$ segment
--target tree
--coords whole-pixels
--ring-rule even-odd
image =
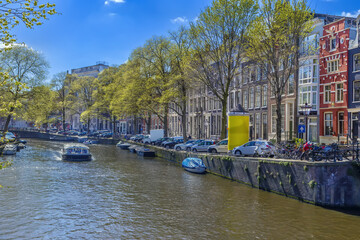
[[[86,122],[87,126],[88,133],[90,129],[90,121],[95,115],[91,109],[94,103],[94,92],[96,88],[96,78],[88,76],[79,76],[73,75],[70,77],[75,78],[71,82],[69,90],[69,97],[68,95],[70,109],[71,113],[76,114],[80,114],[80,118],[82,122]]]
[[[189,65],[192,76],[207,87],[221,103],[222,107],[221,138],[226,138],[227,122],[227,104],[231,82],[233,81],[238,70],[244,54],[247,30],[252,22],[255,18],[258,7],[254,0],[214,0],[211,6],[207,7],[200,15],[195,23],[191,23],[191,27],[190,31],[193,42],[193,56],[192,63]]]
[[[57,105],[56,107],[57,109],[60,113],[63,131],[64,130],[66,129],[65,123],[66,125],[66,113],[70,106],[68,105],[70,104],[69,97],[69,88],[72,81],[73,76],[66,73],[67,72],[62,72],[55,75],[54,75],[51,81],[51,86],[54,91],[56,95],[56,101]]]
[[[299,52],[299,40],[308,35],[312,30],[312,22],[308,20],[312,19],[312,13],[305,0],[294,0],[290,1],[274,0],[263,0],[261,1],[259,14],[249,30],[246,52],[247,57],[257,63],[262,70],[267,73],[267,79],[270,85],[271,94],[276,98],[276,113],[277,117],[276,124],[276,138],[277,142],[281,142],[281,121],[282,117],[281,106],[282,96],[285,92],[285,88],[289,80],[296,71]]]
[[[109,120],[112,124],[113,130],[114,135],[115,131],[116,115],[114,114],[114,110],[110,106],[112,100],[117,97],[115,96],[117,85],[116,80],[116,76],[123,66],[118,67],[112,67],[108,68],[101,72],[96,80],[96,89],[93,94],[94,94],[94,102],[93,106],[89,109],[99,118],[104,118]]]
[[[37,127],[44,126],[46,130],[49,123],[53,123],[56,119],[54,118],[50,118],[56,110],[56,92],[51,90],[50,86],[41,85],[43,86],[38,86],[31,89],[26,100],[25,107],[25,112],[23,118],[29,121],[33,121]]]
[[[135,124],[139,117],[144,117],[147,125],[147,130],[150,131],[151,117],[152,113],[158,109],[159,105],[157,102],[152,100],[153,90],[152,86],[147,82],[152,75],[151,68],[147,61],[143,57],[143,48],[139,47],[133,51],[127,63],[122,66],[120,71],[116,74],[116,92],[111,103],[111,110],[120,118],[129,117],[133,117]],[[135,128],[135,133],[137,133],[137,129]]]
[[[42,25],[44,20],[46,20],[48,16],[56,14],[55,4],[46,3],[42,5],[41,1],[35,0],[8,0],[4,1],[0,1],[0,40],[3,44],[8,45],[13,44],[16,40],[15,35],[11,33],[14,28],[22,23],[26,27],[31,29],[35,26]]]
[[[29,92],[32,88],[41,84],[42,80],[44,80],[47,72],[48,64],[42,55],[38,52],[25,46],[15,46],[7,51],[0,52],[0,70],[4,73],[8,74],[9,78],[0,89],[0,113],[6,116],[6,120],[4,128],[4,132],[8,132],[8,127],[11,119],[14,114],[16,109],[20,108],[22,104],[21,102],[27,97]]]
[[[191,44],[192,44],[191,40],[189,36],[189,31],[186,27],[182,26],[176,31],[170,33],[170,39],[173,44],[172,45],[170,50],[171,58],[171,71],[170,86],[165,92],[164,96],[165,102],[170,102],[176,107],[169,106],[181,117],[182,133],[185,143],[187,140],[187,97],[188,91],[191,85],[191,82],[186,70],[189,63]]]
[[[141,100],[145,103],[152,103],[154,104],[144,105],[150,110],[147,112],[152,112],[158,116],[164,127],[164,136],[167,136],[168,132],[168,123],[169,103],[168,99],[163,97],[165,93],[170,87],[171,71],[171,55],[170,51],[171,47],[171,43],[166,37],[153,37],[147,41],[141,51],[138,53],[141,60],[140,65],[141,74],[146,80],[146,94],[143,94]]]

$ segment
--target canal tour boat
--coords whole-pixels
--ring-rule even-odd
[[[64,146],[62,153],[62,160],[67,161],[74,161],[78,162],[85,161],[91,161],[92,159],[92,155],[91,155],[88,147],[82,144],[68,144]]]
[[[198,158],[194,158],[191,157],[184,159],[182,163],[182,167],[186,170],[193,173],[205,173],[206,169],[206,167],[202,160]]]
[[[128,150],[131,145],[131,144],[121,141],[120,141],[115,145],[118,147],[124,150]]]
[[[17,151],[17,146],[14,144],[6,144],[6,145],[3,150],[2,154],[5,155],[15,155]]]

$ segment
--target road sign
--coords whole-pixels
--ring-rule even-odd
[[[298,125],[298,133],[305,133],[306,129],[306,126],[304,125]]]

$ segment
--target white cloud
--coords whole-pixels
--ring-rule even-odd
[[[109,5],[111,2],[116,3],[125,3],[125,0],[107,0],[103,3],[106,5]]]
[[[185,17],[178,17],[174,19],[171,19],[171,22],[174,23],[183,23],[188,22],[188,19]]]
[[[113,17],[117,16],[117,13],[109,13],[108,16]]]
[[[343,12],[342,11],[341,16],[348,17],[357,18],[357,17],[360,13],[360,9],[355,12]]]

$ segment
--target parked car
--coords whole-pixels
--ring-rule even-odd
[[[170,142],[174,141],[174,138],[169,138],[165,141],[163,141],[160,145],[161,147],[165,147],[165,143],[166,144]]]
[[[85,131],[81,132],[80,133],[79,131],[78,136],[84,136],[88,133]]]
[[[168,140],[170,138],[166,137],[162,137],[164,138],[161,138],[151,142],[151,144],[159,146],[161,146],[161,143]]]
[[[102,133],[98,136],[100,137],[107,138],[109,138],[113,136],[113,133],[111,132],[104,132],[106,133]]]
[[[212,145],[208,148],[208,152],[213,153],[227,153],[228,151],[228,139],[225,139],[219,142],[214,145]]]
[[[130,140],[137,142],[141,142],[144,137],[144,135],[142,134],[137,134],[137,135],[130,137]]]
[[[266,155],[273,156],[275,151],[275,147],[271,142],[264,140],[257,140],[255,141],[251,141],[246,143],[241,146],[235,147],[232,151],[233,154],[237,156],[262,156]]]
[[[201,143],[195,145],[191,147],[191,151],[196,152],[207,152],[209,147],[210,146],[216,143],[215,142],[214,140],[206,140],[202,142],[199,142]]]
[[[144,135],[144,138],[142,139],[142,143],[146,144],[150,144],[151,142],[151,140],[150,135]]]
[[[178,151],[182,150],[186,150],[186,146],[189,144],[191,144],[195,142],[195,140],[189,140],[185,143],[179,143],[174,146],[174,149]]]
[[[89,137],[97,137],[100,133],[96,131],[92,132],[86,135]]]
[[[195,140],[195,141],[191,143],[187,143],[185,146],[185,150],[187,151],[191,151],[191,147],[204,141],[206,140],[200,139],[199,140]]]
[[[183,138],[179,138],[181,139],[174,139],[173,141],[169,142],[167,142],[167,143],[163,145],[166,149],[173,149],[176,144],[183,143]]]

